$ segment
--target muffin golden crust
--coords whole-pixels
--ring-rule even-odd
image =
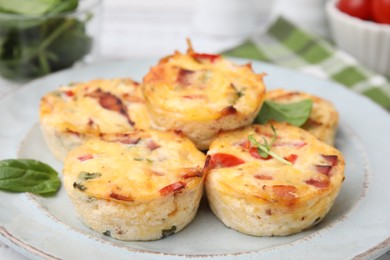
[[[266,99],[275,102],[284,104],[302,101],[302,100],[309,99],[313,101],[313,105],[312,110],[310,116],[302,128],[306,130],[312,134],[320,140],[327,143],[327,144],[334,145],[335,137],[338,125],[339,120],[339,116],[337,111],[331,102],[319,97],[313,95],[298,91],[289,91],[281,89],[277,89],[266,92]]]
[[[265,89],[262,78],[264,74],[255,74],[250,65],[237,65],[217,55],[203,54],[196,53],[190,48],[186,54],[177,52],[173,55],[164,58],[148,72],[144,79],[141,87],[151,119],[153,127],[162,130],[172,130],[182,132],[193,141],[198,148],[202,150],[207,149],[211,140],[219,131],[235,129],[250,124],[259,111],[265,97]]]
[[[320,141],[302,129],[283,123],[272,122],[277,138],[272,142],[275,136],[270,124],[262,125],[255,125],[242,129],[219,134],[213,141],[210,146],[205,167],[207,175],[205,185],[210,206],[214,214],[226,225],[240,232],[256,236],[284,236],[299,232],[314,225],[323,219],[332,206],[344,179],[344,159],[342,154],[336,149]],[[258,151],[257,144],[268,144],[273,153],[280,156],[283,160],[277,160],[276,156],[260,155]]]
[[[203,166],[205,158],[204,154],[196,149],[193,143],[186,138],[170,132],[149,131],[149,132],[136,131],[128,134],[111,134],[105,135],[100,138],[90,138],[82,145],[71,151],[65,159],[63,172],[65,189],[73,202],[77,211],[86,225],[96,231],[120,240],[155,240],[179,231],[192,221],[198,208],[203,189]]]
[[[148,115],[138,83],[130,79],[125,79],[106,80],[100,79],[87,82],[79,83],[63,86],[56,90],[47,94],[41,99],[40,108],[40,120],[41,128],[48,146],[56,158],[62,161],[68,152],[73,148],[81,144],[87,137],[96,136],[107,133],[120,133],[127,132],[137,129],[145,129],[149,128],[149,122]]]

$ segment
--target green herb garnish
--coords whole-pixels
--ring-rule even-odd
[[[134,158],[135,161],[146,161],[150,163],[151,163],[154,161],[148,158]]]
[[[298,127],[302,125],[306,122],[309,117],[311,113],[313,102],[310,98],[302,101],[287,104],[283,104],[267,100],[264,103],[260,111],[255,120],[256,123],[264,124],[270,120],[274,120],[280,122],[287,122],[293,125]]]
[[[165,238],[175,233],[176,229],[176,226],[173,225],[170,229],[163,229],[162,232],[162,238]]]
[[[230,86],[233,88],[233,89],[235,92],[237,96],[237,99],[243,96],[244,94],[242,90],[237,89],[237,88],[232,82]]]
[[[76,189],[76,188],[80,190],[81,191],[85,191],[87,189],[83,184],[76,182],[74,182],[73,185],[74,188]]]
[[[78,179],[83,180],[81,181],[85,181],[93,179],[100,177],[101,177],[101,173],[93,173],[85,172],[81,172],[79,176],[78,175]]]
[[[15,79],[28,79],[44,75],[48,73],[72,66],[76,62],[89,53],[92,47],[92,38],[87,34],[85,26],[92,16],[91,14],[82,15],[78,13],[78,17],[55,16],[55,15],[74,11],[78,5],[78,0],[0,0],[0,14],[6,14],[0,17],[0,75],[6,78]]]
[[[84,191],[88,188],[83,184],[86,182],[90,180],[98,178],[102,176],[102,174],[100,173],[95,172],[93,173],[83,171],[81,171],[77,178],[77,181],[73,183],[73,187],[79,189],[80,191]]]
[[[259,143],[252,135],[248,135],[248,139],[257,149],[257,151],[262,158],[268,158],[266,157],[271,156],[275,159],[284,164],[288,165],[292,165],[292,163],[286,160],[279,155],[270,150],[272,149],[271,148],[276,139],[277,136],[275,128],[271,125],[272,131],[273,131],[273,135],[272,139],[270,143],[263,137],[264,144]]]
[[[56,192],[59,188],[61,184],[58,174],[54,169],[45,163],[29,159],[9,159],[0,161],[0,189],[19,192],[30,192],[36,194],[44,194]]]

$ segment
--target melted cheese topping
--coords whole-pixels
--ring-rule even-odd
[[[199,59],[189,54],[182,54],[178,52],[175,55],[165,58],[145,76],[142,90],[151,108],[159,113],[162,111],[173,113],[177,118],[198,121],[202,121],[218,119],[226,108],[233,107],[240,113],[249,114],[257,110],[264,100],[264,96],[265,88],[262,80],[263,74],[255,74],[249,65],[239,66],[220,57],[211,59]]]
[[[232,194],[236,197],[251,200],[260,200],[291,205],[300,200],[306,201],[320,193],[329,193],[340,186],[344,177],[344,158],[338,150],[321,142],[303,130],[286,124],[273,122],[277,135],[276,140],[272,146],[271,151],[291,161],[293,165],[286,165],[273,158],[267,160],[262,158],[255,158],[250,151],[254,146],[248,140],[248,136],[252,135],[258,142],[263,144],[265,139],[270,144],[273,134],[270,124],[256,125],[240,130],[220,134],[212,143],[208,152],[211,157],[209,165],[214,154],[223,153],[233,155],[245,162],[231,167],[220,166],[210,170],[208,174],[212,175],[219,184],[219,188],[225,193]],[[333,166],[329,156],[337,156],[337,162]]]
[[[97,80],[60,87],[59,89],[44,96],[41,101],[40,110],[40,119],[42,123],[58,128],[59,130],[85,134],[90,134],[97,135],[101,133],[114,133],[130,131],[134,129],[145,129],[149,128],[149,120],[148,115],[143,98],[137,83],[129,79],[114,79],[112,80]],[[133,124],[128,123],[130,118]],[[123,107],[123,111],[119,110]],[[107,101],[105,103],[104,97]]]
[[[96,138],[90,139],[80,147],[72,151],[65,160],[64,169],[64,180],[73,182],[73,187],[85,192],[88,196],[105,199],[113,199],[121,201],[139,201],[146,200],[183,189],[191,189],[202,184],[203,176],[202,169],[206,155],[196,149],[192,142],[187,139],[170,132],[163,132],[151,131],[149,132],[137,132],[125,135],[109,135],[102,138],[106,140]]]

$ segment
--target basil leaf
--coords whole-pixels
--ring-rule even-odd
[[[256,123],[264,124],[270,120],[275,120],[279,122],[287,122],[295,126],[300,126],[304,124],[310,116],[312,108],[313,102],[310,98],[302,101],[287,104],[283,104],[267,100],[264,103],[261,110],[257,116],[255,120]]]
[[[32,159],[9,159],[0,161],[0,189],[19,192],[30,192],[36,194],[52,193],[57,191],[61,185],[61,183],[57,173],[53,168],[46,164]]]

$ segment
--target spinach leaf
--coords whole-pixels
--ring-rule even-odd
[[[47,17],[43,15],[69,12],[75,10],[78,5],[78,0],[0,0],[0,12],[16,13],[22,15],[27,15],[22,19],[7,19],[7,17],[0,17],[0,75],[6,78],[19,80],[35,78],[56,71],[69,67],[89,53],[92,48],[93,40],[88,34],[86,30],[86,25],[92,17],[92,14],[85,14],[81,17],[49,16]]]
[[[57,173],[53,168],[46,164],[32,159],[9,159],[0,161],[0,189],[19,192],[29,192],[37,194],[53,193],[57,191],[61,185],[61,183]]]
[[[47,13],[58,0],[11,0],[13,1],[7,0],[0,0],[0,11],[3,13],[21,14],[26,15],[41,15]]]
[[[270,120],[275,120],[279,122],[287,122],[291,124],[296,126],[300,126],[304,124],[310,116],[313,102],[310,98],[305,100],[293,103],[283,104],[267,100],[264,103],[259,113],[255,119],[256,123],[264,124]]]
[[[174,234],[176,230],[177,229],[175,225],[174,224],[171,228],[167,229],[163,229],[162,232],[162,237],[161,237],[162,239]]]
[[[78,5],[78,0],[0,0],[0,12],[5,13],[27,15],[35,15],[52,14],[56,14],[71,11],[76,9]]]
[[[56,55],[49,62],[50,68],[55,71],[66,68],[71,66],[82,57],[88,54],[92,48],[93,42],[92,38],[88,36],[85,30],[85,24],[77,20],[68,20],[66,21],[73,24],[64,32],[60,35],[48,46],[47,51]]]

